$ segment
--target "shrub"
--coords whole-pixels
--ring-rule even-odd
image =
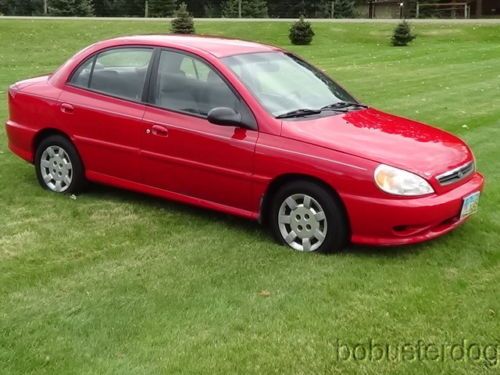
[[[409,24],[405,21],[403,21],[395,28],[391,41],[393,46],[407,46],[416,36],[411,33],[411,29]]]
[[[187,5],[185,3],[181,3],[178,9],[175,13],[175,18],[171,22],[171,29],[173,33],[180,34],[191,34],[195,33],[195,31],[193,19],[187,9]]]
[[[301,16],[299,21],[295,22],[290,29],[289,38],[292,44],[299,45],[306,45],[310,44],[315,34],[311,27],[310,23],[305,21],[303,16]]]

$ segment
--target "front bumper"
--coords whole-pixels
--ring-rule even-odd
[[[483,189],[484,179],[481,174],[476,173],[467,181],[444,194],[434,194],[420,198],[375,198],[347,195],[342,196],[345,205],[349,216],[352,236],[351,241],[356,244],[364,244],[385,246],[411,244],[433,239],[450,231],[462,224],[467,218],[460,220],[460,213],[464,196]]]

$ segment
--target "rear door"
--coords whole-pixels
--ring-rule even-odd
[[[144,128],[142,120],[145,108],[142,102],[146,79],[153,52],[153,48],[141,47],[119,47],[101,52],[87,60],[75,71],[60,98],[60,107],[62,122],[74,136],[74,140],[81,155],[85,166],[86,172],[128,180],[140,181],[139,165],[140,143]]]
[[[150,185],[205,200],[250,211],[256,211],[255,203],[250,200],[252,186],[250,177],[253,172],[253,155],[258,134],[257,130],[240,127],[215,125],[208,122],[207,114],[214,107],[230,107],[241,113],[248,123],[256,123],[248,108],[217,71],[207,63],[192,55],[172,50],[163,50],[160,54],[152,78],[150,102],[153,104],[146,109],[144,119],[148,127],[143,140],[142,178]]]

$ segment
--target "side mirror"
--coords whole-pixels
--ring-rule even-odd
[[[242,120],[241,115],[232,109],[227,107],[216,107],[209,111],[207,119],[211,123],[219,125],[230,126],[238,126],[242,125]]]

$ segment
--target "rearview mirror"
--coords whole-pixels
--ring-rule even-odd
[[[207,118],[209,122],[214,124],[228,126],[238,126],[242,125],[241,115],[234,110],[228,107],[216,107],[209,111]]]

